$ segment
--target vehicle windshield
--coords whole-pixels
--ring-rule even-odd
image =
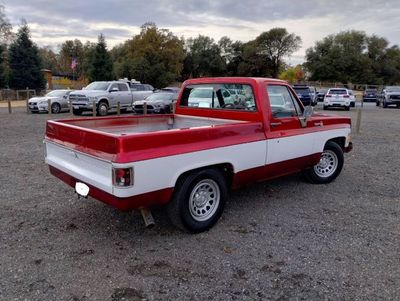
[[[51,97],[61,97],[65,95],[66,93],[66,91],[62,90],[56,90],[52,91],[46,94],[46,96]]]
[[[147,101],[151,101],[164,100],[171,100],[173,95],[172,93],[155,93],[146,98]]]
[[[326,89],[322,89],[318,91],[318,94],[324,94],[328,91]]]
[[[395,86],[391,87],[389,87],[385,90],[388,92],[400,92],[400,86]]]
[[[190,97],[193,98],[207,98],[211,99],[212,97],[213,92],[213,88],[198,88],[200,89],[195,89],[190,93]]]
[[[305,94],[307,93],[308,95],[310,92],[310,91],[308,87],[295,87],[292,89],[294,89],[296,93]]]
[[[108,88],[110,83],[106,82],[94,82],[86,86],[85,90],[99,90],[106,91]]]
[[[347,94],[347,90],[343,89],[331,89],[328,94],[334,94],[343,95]]]
[[[367,93],[375,93],[378,91],[375,89],[368,89],[364,91]]]
[[[180,104],[181,107],[183,107],[217,109],[234,110],[253,111],[257,110],[253,91],[251,86],[247,84],[217,83],[215,84],[198,84],[188,85],[183,89]]]

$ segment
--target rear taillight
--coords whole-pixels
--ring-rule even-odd
[[[330,97],[332,96],[328,94],[326,95],[324,96],[326,97]]]
[[[134,176],[133,172],[133,168],[113,168],[113,185],[117,187],[128,187],[133,185]]]
[[[344,98],[349,98],[349,95],[343,95]]]

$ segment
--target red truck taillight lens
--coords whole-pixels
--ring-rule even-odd
[[[349,98],[351,96],[347,95],[343,95],[344,98]]]
[[[133,185],[134,176],[133,169],[134,168],[113,168],[113,185],[117,187],[128,187]]]

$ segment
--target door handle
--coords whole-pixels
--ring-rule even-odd
[[[271,122],[270,125],[271,127],[275,127],[283,124],[281,123],[283,122]]]

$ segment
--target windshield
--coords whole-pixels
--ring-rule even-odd
[[[212,98],[213,88],[201,89],[195,89],[190,93],[190,97],[193,98]]]
[[[335,94],[342,95],[347,94],[347,90],[343,89],[331,89],[329,92],[329,94]]]
[[[385,90],[388,92],[400,92],[400,86],[395,86],[391,87],[389,87]]]
[[[149,101],[166,100],[171,100],[173,94],[171,93],[155,93],[151,95],[145,99]]]
[[[295,87],[294,89],[296,93],[304,94],[306,93],[310,93],[309,87],[308,89],[307,87],[303,88]]]
[[[51,97],[61,97],[65,95],[66,93],[66,91],[62,90],[56,90],[52,91],[46,94],[46,96]]]
[[[87,90],[101,90],[106,91],[108,89],[109,85],[109,83],[107,82],[94,82],[90,84],[84,89]]]

